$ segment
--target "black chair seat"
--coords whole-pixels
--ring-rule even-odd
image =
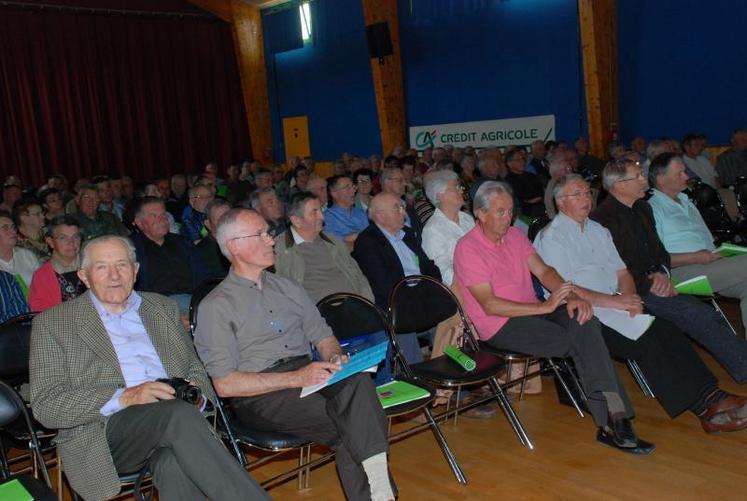
[[[427,390],[429,392],[429,396],[416,400],[391,406],[385,409],[385,413],[387,417],[395,416],[411,412],[421,408],[426,405],[430,404],[436,396],[436,391],[422,381],[409,378],[400,378],[396,381],[403,381]]]
[[[532,355],[510,350],[498,348],[494,347],[489,344],[479,340],[479,346],[480,350],[502,357],[508,360],[515,360],[531,358],[539,358]]]
[[[311,443],[311,441],[288,434],[280,432],[270,431],[263,431],[243,425],[239,420],[234,418],[231,423],[238,440],[255,447],[271,451],[289,450],[303,447]]]
[[[444,355],[421,363],[410,365],[411,370],[418,376],[428,381],[444,385],[462,385],[481,382],[494,376],[508,365],[504,361],[491,354],[480,351],[474,352],[464,350],[466,354],[475,360],[477,367],[472,371],[467,371],[449,357]]]
[[[14,421],[3,427],[2,428],[13,440],[21,442],[26,442],[30,440],[30,434],[26,425],[20,417]],[[38,440],[39,439],[48,439],[56,436],[56,431],[52,431],[42,427],[38,422],[32,419],[32,422],[34,426],[34,432]]]

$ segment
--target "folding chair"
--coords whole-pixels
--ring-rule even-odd
[[[331,459],[334,454],[328,454],[311,461],[311,448],[313,443],[307,440],[284,433],[260,431],[244,425],[238,420],[229,418],[231,404],[227,405],[220,398],[216,398],[215,406],[220,422],[220,431],[225,441],[229,443],[232,451],[241,465],[247,470],[251,470],[273,459],[282,454],[293,451],[299,451],[299,459],[298,466],[262,482],[263,487],[273,485],[290,477],[296,475],[298,479],[298,489],[308,488],[311,468]],[[193,292],[189,309],[190,336],[194,336],[197,325],[197,316],[199,304],[223,279],[219,278],[209,278],[197,286]],[[241,445],[272,454],[248,462]]]
[[[487,382],[494,393],[492,397],[498,403],[521,443],[530,450],[534,447],[503,389],[496,379],[496,375],[507,366],[505,360],[480,349],[457,299],[449,289],[438,280],[424,275],[414,275],[403,278],[393,288],[389,296],[390,330],[390,338],[399,362],[408,377],[417,376],[436,386],[459,388],[463,386]],[[466,371],[446,356],[441,356],[410,366],[400,354],[396,338],[397,333],[422,332],[428,330],[444,320],[452,317],[455,313],[459,313],[464,325],[464,352],[476,361],[477,367],[472,371]],[[476,403],[467,405],[472,408]]]
[[[385,314],[373,303],[367,299],[358,295],[350,293],[335,293],[320,300],[317,306],[322,316],[330,327],[337,338],[343,343],[348,340],[374,334],[381,332],[389,337],[390,328]],[[392,406],[385,409],[385,413],[389,418],[419,410],[423,412],[430,428],[442,452],[458,482],[463,484],[467,484],[467,479],[457,461],[433,416],[429,407],[435,396],[435,391],[420,378],[415,377],[405,369],[405,377],[397,377],[396,380],[404,381],[429,391],[428,397]],[[395,348],[395,358],[404,359]],[[402,435],[399,434],[389,440]],[[401,433],[407,434],[409,430]]]
[[[639,386],[644,396],[651,398],[655,398],[655,395],[643,373],[638,364],[636,360],[632,359],[626,359],[625,362],[634,379]]]

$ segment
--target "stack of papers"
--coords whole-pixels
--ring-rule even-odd
[[[717,254],[722,257],[730,257],[740,255],[747,254],[747,247],[737,245],[728,243],[724,243],[716,249],[712,251],[715,254]]]
[[[706,275],[700,275],[693,278],[674,284],[675,289],[680,293],[689,295],[704,296],[708,297],[713,296],[714,292]]]

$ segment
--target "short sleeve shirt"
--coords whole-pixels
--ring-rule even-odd
[[[468,288],[472,286],[486,283],[490,284],[493,295],[498,298],[521,303],[538,303],[527,261],[530,256],[536,253],[526,236],[518,229],[511,227],[501,241],[495,243],[486,238],[479,223],[457,243],[454,258],[454,273],[463,293],[465,311],[474,324],[481,339],[486,340],[494,336],[508,321],[507,317],[486,314],[477,300],[473,297]]]
[[[677,202],[658,190],[654,190],[652,197],[648,201],[655,219],[657,232],[668,253],[681,253],[694,252],[705,249],[710,250],[715,249],[713,238],[698,210],[685,194],[679,193]]]
[[[562,213],[558,213],[549,226],[539,233],[534,243],[538,253],[545,263],[553,267],[564,280],[569,280],[581,286],[597,292],[613,294],[618,288],[617,272],[626,268],[617,251],[609,231],[597,222],[587,219],[583,229],[580,224]]]
[[[226,278],[201,302],[198,310],[195,346],[211,377],[222,377],[234,371],[261,372],[283,358],[311,354],[310,344],[318,345],[321,340],[333,334],[304,289],[292,280],[268,272],[262,273],[261,288],[257,283],[239,276],[232,269]]]

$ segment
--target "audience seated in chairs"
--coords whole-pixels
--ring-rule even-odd
[[[651,206],[644,200],[648,187],[648,182],[637,162],[624,157],[619,160],[608,163],[603,172],[603,186],[610,194],[591,214],[591,218],[609,230],[619,254],[633,278],[637,294],[643,299],[647,311],[660,318],[670,321],[709,351],[726,369],[737,382],[747,383],[747,341],[743,338],[735,336],[730,327],[722,321],[720,314],[702,302],[687,295],[678,295],[670,280],[671,258],[658,236]]]
[[[87,184],[79,188],[75,201],[77,206],[76,211],[71,215],[77,219],[84,240],[89,240],[104,235],[116,235],[125,236],[130,233],[127,229],[114,214],[98,209],[99,201],[98,190],[95,185]]]
[[[413,230],[418,239],[420,237],[423,227],[417,214],[413,207],[407,204],[406,200],[404,199],[406,188],[404,175],[401,168],[397,166],[383,168],[380,175],[381,193],[388,193],[398,198],[404,209],[405,225]],[[369,206],[369,218],[371,212]]]
[[[287,230],[287,221],[285,217],[283,204],[276,192],[272,187],[266,187],[264,188],[258,188],[249,196],[249,203],[247,207],[257,211],[265,220],[268,224],[270,233],[274,237],[279,235]]]
[[[638,362],[655,395],[668,414],[673,418],[688,409],[698,416],[704,429],[709,432],[734,431],[747,427],[747,399],[720,391],[716,378],[699,357],[684,333],[673,324],[661,318],[654,321],[637,340],[632,340],[614,330],[616,320],[610,318],[609,312],[594,309],[602,325],[602,335],[612,355],[624,359],[633,359]],[[619,256],[609,231],[587,217],[592,209],[592,194],[589,186],[580,175],[569,175],[558,180],[555,189],[555,198],[560,211],[548,227],[541,231],[534,242],[540,257],[566,280],[574,282],[576,294],[596,308],[613,309],[633,317],[642,314],[644,305],[636,291],[634,281]],[[650,172],[654,172],[655,159]]]
[[[167,209],[177,223],[181,223],[181,218],[185,209],[189,204],[188,186],[186,177],[182,174],[175,174],[171,176],[170,183],[170,193],[166,203]]]
[[[143,189],[143,196],[150,197],[161,198],[168,208],[169,185],[167,179],[158,179],[160,180],[151,181],[146,183]],[[180,228],[173,216],[167,209],[166,216],[169,223],[169,233],[180,234]]]
[[[16,227],[8,212],[0,211],[0,270],[9,273],[15,277],[25,294],[26,294],[31,282],[33,274],[39,267],[41,263],[34,253],[27,249],[21,248],[16,246],[18,238]]]
[[[522,148],[516,148],[506,153],[506,161],[509,171],[504,180],[512,187],[513,191],[519,202],[521,212],[531,218],[536,218],[545,214],[544,201],[544,184],[538,175],[526,171],[526,154]]]
[[[712,252],[715,248],[713,236],[695,206],[683,192],[687,187],[688,178],[682,158],[673,154],[662,154],[652,161],[649,171],[649,180],[653,190],[653,194],[648,201],[654,216],[658,236],[671,257],[671,276],[678,281],[682,281],[706,274],[714,291],[724,296],[740,299],[743,324],[747,332],[747,254],[724,258]]]
[[[314,303],[333,293],[346,292],[357,294],[373,301],[374,296],[369,283],[356,262],[351,256],[346,245],[337,237],[321,230],[328,213],[322,213],[319,200],[309,192],[300,192],[294,196],[288,208],[290,228],[275,238],[276,273],[295,280],[304,288]]]
[[[368,216],[365,211],[355,206],[355,198],[356,188],[351,178],[345,175],[331,177],[328,181],[329,190],[333,204],[324,214],[324,228],[327,233],[341,238],[351,251],[356,238],[369,224]]]
[[[299,398],[300,388],[326,381],[346,358],[341,352],[339,344],[306,292],[295,281],[264,271],[274,264],[273,241],[266,221],[256,212],[245,209],[232,209],[219,220],[217,242],[232,264],[228,277],[202,300],[198,311],[195,344],[220,397],[232,397],[232,406],[238,420],[259,430],[280,431],[328,445],[336,450],[336,463],[347,499],[394,500],[394,490],[387,468],[387,422],[368,373],[358,374],[303,398]],[[309,342],[316,347],[322,361],[311,362]]]
[[[62,215],[52,220],[48,225],[46,231],[46,240],[52,251],[51,259],[45,263],[34,273],[29,290],[29,304],[32,311],[41,312],[65,301],[73,299],[85,292],[86,286],[78,276],[81,235],[77,221],[73,217]]]
[[[213,393],[209,380],[179,319],[178,310],[174,302],[158,294],[133,292],[138,267],[133,246],[125,237],[105,236],[89,242],[83,250],[80,277],[90,289],[88,293],[38,315],[32,324],[30,362],[31,403],[34,416],[45,426],[59,430],[57,441],[59,454],[72,488],[86,499],[106,499],[120,492],[119,475],[135,472],[148,464],[162,500],[213,499],[252,500],[269,498],[213,435],[199,409]],[[156,379],[180,376],[200,388],[203,396],[196,406],[175,398],[175,390],[169,385]]]
[[[648,454],[654,451],[654,445],[637,438],[630,420],[633,410],[604,343],[599,322],[595,319],[590,304],[578,296],[572,283],[566,282],[537,255],[527,238],[517,229],[512,227],[513,196],[507,183],[486,182],[477,190],[473,211],[479,223],[457,243],[454,259],[455,277],[463,294],[465,310],[475,326],[481,339],[493,347],[544,357],[570,357],[574,361],[587,398],[587,405],[598,428],[597,442],[634,454]],[[538,302],[532,282],[533,273],[551,293],[545,302]]]
[[[146,197],[140,200],[135,212],[134,224],[138,230],[132,234],[132,241],[135,246],[140,270],[137,278],[136,289],[144,291],[155,292],[169,296],[176,301],[183,315],[188,312],[192,290],[206,278],[206,268],[195,246],[180,236],[169,233],[168,222],[164,202],[161,198]]]
[[[369,213],[372,223],[359,235],[354,248],[353,255],[367,279],[373,291],[376,304],[384,310],[388,307],[389,295],[394,285],[405,276],[424,274],[440,280],[441,276],[438,268],[423,250],[419,234],[415,233],[412,228],[405,226],[405,210],[399,197],[391,193],[383,192],[373,198],[369,207]],[[417,363],[423,359],[417,339],[417,333],[398,335],[401,350],[409,363]]]
[[[205,277],[225,277],[230,267],[230,263],[222,253],[216,240],[215,236],[218,223],[221,216],[231,209],[231,205],[227,200],[216,198],[207,205],[205,210],[207,216],[204,225],[208,232],[207,236],[195,246],[205,266]]]

